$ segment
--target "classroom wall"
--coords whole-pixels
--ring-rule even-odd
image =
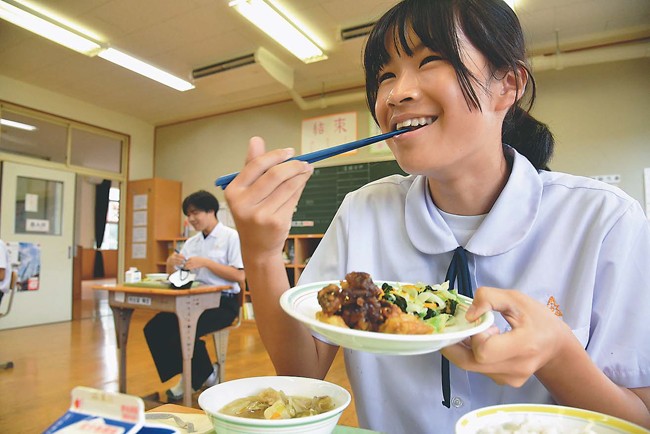
[[[621,182],[617,185],[644,205],[643,169],[650,166],[650,58],[577,67],[558,71],[546,71],[536,76],[539,96],[532,114],[549,125],[556,138],[555,156],[549,165],[554,170],[587,176],[617,174],[621,175]]]
[[[344,105],[321,110],[301,111],[293,101],[283,103],[246,110],[158,128],[156,133],[155,172],[157,177],[179,180],[183,182],[183,197],[199,189],[205,189],[214,193],[220,199],[224,198],[222,192],[214,187],[214,182],[219,176],[239,170],[242,166],[246,155],[248,140],[252,135],[258,135],[264,138],[267,144],[267,149],[293,147],[300,153],[301,131],[301,122],[305,118],[346,111],[358,111],[358,136],[362,137],[368,134],[369,115],[363,103]],[[330,164],[343,164],[351,158],[339,157],[327,161]],[[356,158],[366,162],[368,158],[365,150],[361,150]]]
[[[86,177],[78,176],[76,183],[76,203],[81,205],[76,207],[75,212],[75,246],[80,246],[89,249],[93,249],[95,240],[94,221],[95,207],[96,185],[88,181]]]
[[[555,156],[551,162],[551,169],[582,175],[619,174],[623,177],[619,186],[641,203],[645,203],[644,199],[642,172],[644,167],[650,167],[650,125],[647,120],[650,109],[650,58],[569,68],[558,71],[545,71],[537,74],[538,98],[533,113],[542,121],[548,123],[554,132],[558,142]],[[213,185],[217,177],[240,169],[245,158],[248,138],[253,135],[265,137],[269,148],[293,146],[300,150],[301,120],[310,117],[353,110],[358,111],[358,134],[360,138],[369,134],[368,119],[369,115],[364,102],[343,105],[322,110],[301,111],[293,101],[166,126],[158,127],[156,133],[155,176],[183,181],[183,196],[201,188],[214,192],[221,200],[224,194]],[[387,156],[371,154],[367,148],[352,157],[339,157],[327,161],[324,165],[337,165],[360,161],[384,160]]]
[[[29,108],[107,129],[130,136],[129,171],[128,175],[129,179],[141,179],[153,177],[154,126],[136,118],[116,112],[69,97],[63,94],[50,91],[4,76],[0,75],[0,99],[9,102]]]

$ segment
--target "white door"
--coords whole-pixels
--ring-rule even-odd
[[[18,271],[21,290],[16,292],[10,314],[0,320],[0,329],[12,328],[40,324],[71,320],[72,312],[73,229],[75,200],[75,173],[8,162],[2,162],[0,238],[9,245],[14,268]]]

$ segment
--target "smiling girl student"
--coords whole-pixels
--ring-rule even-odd
[[[475,297],[466,317],[472,321],[488,310],[496,311],[496,327],[436,353],[412,356],[384,355],[344,350],[360,426],[388,433],[451,433],[460,416],[482,406],[510,403],[554,403],[605,412],[650,428],[650,330],[645,319],[650,307],[650,226],[638,203],[620,190],[591,179],[546,170],[554,142],[548,128],[527,114],[522,101],[534,101],[535,83],[526,61],[521,27],[513,11],[502,0],[406,0],[396,5],[377,22],[366,45],[364,61],[369,108],[384,133],[411,124],[412,130],[387,141],[398,163],[410,176],[391,175],[348,194],[303,274],[299,283],[341,279],[350,271],[365,271],[378,280],[435,283],[443,282],[451,262],[466,267],[470,277],[464,290]],[[242,252],[261,336],[278,374],[324,378],[339,348],[312,337],[309,330],[283,312],[277,300],[289,286],[281,253],[295,206],[313,170],[307,163],[285,160],[293,155],[291,148],[266,152],[262,138],[251,138],[245,167],[224,192],[241,237]]]

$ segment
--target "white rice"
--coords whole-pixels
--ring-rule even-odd
[[[529,417],[527,417],[523,422],[507,422],[482,428],[476,434],[598,434],[594,430],[594,424],[589,422],[580,428],[560,428],[552,425],[546,422],[542,422]]]

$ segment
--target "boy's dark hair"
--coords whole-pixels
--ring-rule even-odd
[[[458,24],[468,39],[486,58],[492,68],[493,74],[510,70],[519,75],[519,68],[524,68],[528,74],[529,93],[527,107],[521,108],[523,98],[513,105],[504,120],[502,131],[502,141],[512,146],[529,159],[537,169],[545,168],[552,155],[554,140],[548,127],[535,119],[528,113],[535,99],[536,89],[535,82],[527,62],[523,32],[518,19],[510,7],[502,0],[404,0],[387,12],[375,25],[366,44],[364,55],[367,100],[369,108],[376,120],[375,107],[378,88],[378,79],[382,68],[390,59],[386,43],[391,40],[396,50],[410,56],[414,53],[407,34],[411,29],[426,46],[442,55],[455,69],[457,78],[469,109],[481,109],[473,84],[481,85],[461,61],[457,26]]]
[[[191,194],[184,199],[182,204],[182,208],[184,215],[188,216],[188,209],[191,207],[206,212],[213,211],[216,217],[219,207],[219,203],[216,197],[210,193],[204,190],[200,190]]]

